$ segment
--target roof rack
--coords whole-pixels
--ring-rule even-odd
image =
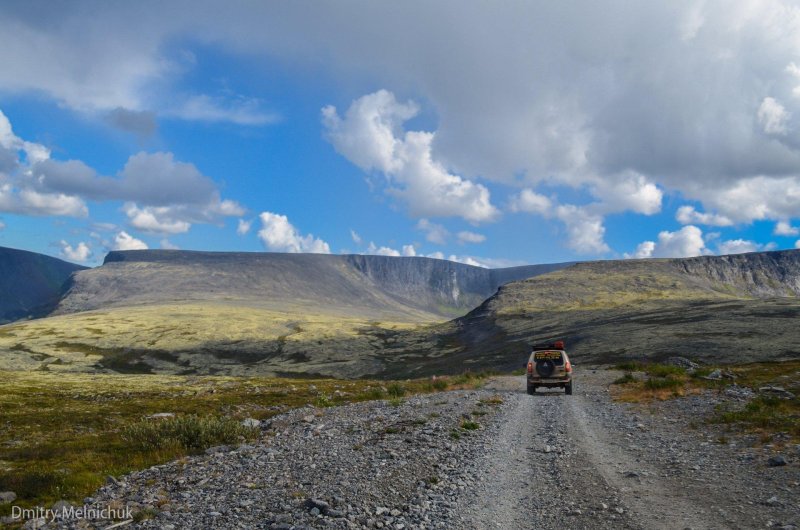
[[[539,343],[532,345],[532,351],[547,350],[565,350],[565,344],[563,340],[558,340],[553,342],[545,343]]]

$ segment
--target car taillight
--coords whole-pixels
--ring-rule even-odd
[[[571,364],[568,360],[565,364],[565,368],[566,372],[571,372],[572,368],[571,369]]]
[[[533,363],[531,362],[529,362],[527,366],[527,371],[529,374],[533,373]]]

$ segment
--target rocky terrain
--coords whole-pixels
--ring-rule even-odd
[[[129,528],[296,528],[596,528],[797,528],[800,521],[800,446],[775,443],[760,445],[748,436],[728,432],[729,440],[720,444],[714,429],[696,429],[717,403],[740,404],[747,398],[736,392],[690,396],[651,406],[612,403],[607,386],[620,372],[586,369],[576,381],[575,395],[568,397],[557,391],[528,396],[523,391],[523,378],[498,378],[483,389],[413,397],[400,404],[381,401],[324,409],[302,408],[277,417],[261,426],[262,438],[249,446],[212,448],[206,454],[113,479],[85,503],[98,506],[130,507],[139,514]],[[108,527],[108,521],[80,522],[66,521],[45,526],[63,528]],[[779,455],[787,465],[769,465]]]
[[[41,254],[8,248],[0,247],[0,324],[20,319],[42,317],[53,311],[62,294],[62,287],[72,273],[86,268]]]
[[[675,355],[682,355],[712,363],[733,363],[753,361],[794,359],[800,355],[795,327],[800,313],[800,250],[679,259],[588,262],[546,275],[508,284],[470,313],[438,329],[441,342],[452,346],[450,359],[466,362],[480,359],[479,365],[515,369],[517,355],[532,341],[567,337],[572,357],[593,362],[615,362],[633,359],[661,360]]]

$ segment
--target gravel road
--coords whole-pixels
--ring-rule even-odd
[[[97,505],[128,505],[136,509],[148,508],[148,518],[125,528],[277,528],[388,528],[538,529],[563,528],[796,528],[800,521],[800,446],[780,448],[789,465],[771,468],[766,461],[778,451],[777,446],[753,446],[749,437],[733,435],[726,445],[716,441],[719,434],[705,427],[693,428],[721,397],[715,395],[695,396],[645,407],[611,402],[607,387],[619,372],[587,369],[576,377],[574,396],[548,390],[528,397],[521,377],[498,377],[482,389],[411,397],[399,406],[380,401],[326,409],[304,408],[281,415],[265,426],[261,441],[249,446],[211,449],[206,455],[152,468],[109,483],[87,502]],[[107,527],[109,522],[67,522],[49,526],[64,528]],[[475,422],[479,429],[464,429],[465,422]]]

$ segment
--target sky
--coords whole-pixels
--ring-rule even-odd
[[[108,251],[150,248],[199,250],[385,254],[442,258],[488,267],[581,260],[689,256],[800,248],[800,3],[774,0],[741,1],[585,2],[370,1],[298,2],[141,1],[9,2],[0,3],[0,246],[26,249],[94,267]]]

